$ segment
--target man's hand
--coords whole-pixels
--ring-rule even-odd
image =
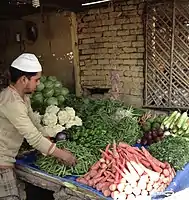
[[[68,151],[64,149],[63,150],[61,149],[56,148],[52,155],[54,156],[65,163],[66,164],[70,166],[75,166],[77,161],[76,160],[75,156],[69,151]]]

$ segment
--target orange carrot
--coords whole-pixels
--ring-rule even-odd
[[[141,159],[140,162],[142,164],[146,167],[149,168],[150,167],[150,163],[147,161],[143,159]]]
[[[118,154],[115,140],[113,140],[113,154],[114,158],[119,158],[119,154]]]
[[[105,152],[101,150],[100,151],[105,159],[111,160],[113,158],[110,156]]]
[[[88,180],[88,184],[90,187],[94,185],[94,181],[92,180]]]
[[[97,170],[90,170],[88,174],[91,178],[92,178],[98,174]]]
[[[152,168],[155,172],[161,173],[162,171],[162,169],[157,165],[155,165],[154,161],[153,163],[153,158],[149,153],[143,146],[142,149],[144,153],[146,158],[150,164]]]
[[[167,177],[171,174],[170,173],[168,169],[164,169],[163,172],[164,176]]]
[[[98,161],[90,168],[93,170],[98,170],[100,167],[100,163],[101,165],[100,161]]]
[[[109,143],[106,147],[105,151],[107,154],[110,147],[110,145]]]
[[[107,182],[114,183],[114,179],[107,179]]]
[[[102,177],[94,178],[93,177],[94,182],[94,186],[95,185],[99,182],[105,177],[103,175]]]
[[[108,190],[103,191],[103,195],[106,197],[112,196],[111,195],[111,191],[107,189]]]
[[[83,178],[81,178],[81,180],[80,178],[78,182],[86,185],[88,184],[87,180]]]

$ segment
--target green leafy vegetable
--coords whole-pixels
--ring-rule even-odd
[[[150,151],[152,155],[161,161],[165,161],[169,163],[177,170],[182,170],[185,165],[189,162],[189,141],[188,141],[184,138],[178,136],[176,137],[168,136],[170,137],[165,138],[163,141],[153,144],[149,147],[149,151]]]

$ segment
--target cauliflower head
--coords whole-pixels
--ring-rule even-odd
[[[67,112],[64,110],[60,111],[58,113],[58,120],[60,125],[64,125],[69,122],[70,118],[71,119]]]
[[[46,126],[53,127],[57,124],[57,122],[58,118],[57,118],[56,114],[49,113],[45,113],[43,117],[43,121],[42,119],[44,125]]]
[[[45,113],[53,114],[57,114],[60,109],[60,108],[54,105],[51,105],[47,107]]]

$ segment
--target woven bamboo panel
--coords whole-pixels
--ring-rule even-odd
[[[179,0],[175,1],[171,1],[162,3],[150,4],[147,5],[146,25],[146,56],[145,79],[145,107],[164,108],[189,108],[189,2],[180,2]]]

